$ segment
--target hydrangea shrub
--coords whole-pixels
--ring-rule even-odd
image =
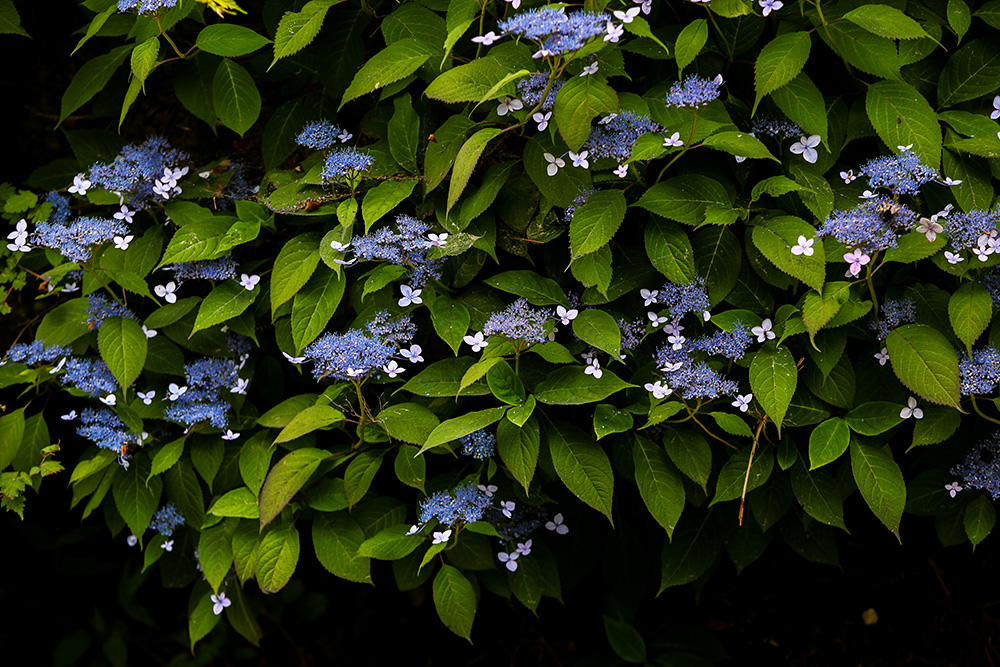
[[[233,140],[233,155],[181,150],[183,129],[165,125],[149,138],[91,129],[74,154],[0,191],[8,232],[1,277],[7,292],[38,286],[41,312],[6,349],[0,384],[15,392],[0,420],[0,491],[4,508],[31,517],[25,491],[55,473],[72,488],[74,511],[142,551],[145,567],[160,567],[165,585],[189,587],[192,647],[224,617],[252,643],[261,636],[254,612],[288,583],[302,559],[316,559],[333,575],[363,585],[429,587],[443,625],[471,639],[476,611],[491,596],[512,598],[532,610],[593,572],[605,544],[626,544],[639,567],[620,575],[656,592],[703,581],[721,561],[746,569],[777,539],[812,562],[837,564],[837,542],[852,524],[879,521],[899,540],[929,516],[943,544],[980,543],[992,531],[1000,488],[1000,329],[992,317],[1000,296],[1000,213],[992,190],[1000,153],[996,33],[1000,2],[903,3],[586,1],[582,6],[494,0],[426,0],[395,3],[269,0],[249,14],[231,0],[86,0],[79,49],[90,52],[62,97],[61,124],[82,108],[117,128],[154,87],[197,123]],[[610,646],[626,661],[648,656],[636,604],[609,590],[602,601]],[[844,502],[857,492],[872,513],[844,515]]]

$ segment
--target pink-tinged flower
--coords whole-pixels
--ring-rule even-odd
[[[954,481],[950,484],[946,484],[945,488],[949,493],[951,498],[955,498],[958,492],[962,491],[963,487],[956,481]],[[996,98],[1000,100],[1000,97]]]
[[[568,154],[573,164],[573,167],[581,167],[585,169],[589,169],[589,163],[587,159],[589,151],[583,151],[578,154],[570,150]]]
[[[537,123],[537,127],[538,131],[543,131],[547,128],[552,115],[551,111],[545,113],[537,112],[533,114],[532,119]]]
[[[624,27],[621,25],[616,25],[611,21],[607,21],[606,34],[603,41],[608,42],[617,43],[619,39],[624,33]]]
[[[574,309],[567,309],[561,305],[556,308],[557,317],[558,317],[563,325],[569,325],[572,320],[576,318],[578,314],[578,310]]]
[[[945,229],[941,224],[937,222],[937,215],[930,217],[930,219],[922,217],[919,220],[919,224],[916,228],[916,232],[924,234],[929,242],[934,242],[938,233],[942,233]]]
[[[860,272],[862,266],[867,265],[870,261],[870,257],[859,248],[857,248],[852,252],[846,253],[843,257],[845,261],[849,264],[848,272],[844,275],[847,277],[857,276]]]
[[[612,171],[620,178],[624,178],[627,176],[629,168],[627,164],[620,164],[617,168]]]
[[[257,275],[250,275],[243,273],[239,282],[242,287],[248,291],[253,291],[260,280],[260,277]]]
[[[589,374],[598,379],[602,377],[604,371],[600,368],[599,359],[593,358],[590,363],[585,369],[585,374]]]
[[[656,299],[659,294],[659,290],[654,290],[640,289],[640,295],[644,300],[644,306],[648,306],[656,301]]]
[[[945,251],[944,254],[945,259],[951,264],[953,265],[958,263],[964,261],[965,257],[964,259],[959,253],[953,253],[949,251]]]
[[[792,254],[797,256],[801,255],[808,256],[812,256],[816,250],[812,247],[815,242],[816,238],[807,239],[804,235],[799,235],[797,244],[791,247]]]
[[[640,7],[634,7],[623,11],[613,11],[613,15],[624,24],[631,23],[634,19],[640,13],[641,9]]]

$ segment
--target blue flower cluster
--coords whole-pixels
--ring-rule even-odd
[[[33,365],[41,363],[47,363],[72,355],[72,349],[67,346],[47,346],[40,340],[36,339],[30,343],[18,343],[11,346],[7,353],[7,359],[14,362],[22,362],[28,365]]]
[[[182,151],[172,148],[163,137],[151,137],[141,144],[127,145],[111,164],[96,164],[91,167],[89,177],[93,184],[118,193],[130,195],[129,205],[134,208],[143,208],[158,195],[154,189],[163,177],[165,170],[176,171],[178,166],[189,160],[189,156]],[[186,174],[186,167],[180,170]]]
[[[665,100],[667,107],[699,107],[718,98],[720,93],[720,88],[723,82],[721,75],[712,79],[708,79],[692,74],[685,78],[683,82],[678,82],[673,85],[666,96]]]
[[[511,340],[520,340],[530,343],[537,343],[546,342],[548,335],[547,325],[551,318],[550,312],[543,310],[532,308],[525,298],[519,298],[504,310],[492,314],[486,322],[483,328],[483,335],[487,337],[497,335],[505,337]]]
[[[888,197],[880,196],[865,201],[853,209],[834,211],[817,231],[817,236],[830,236],[851,248],[859,248],[869,253],[897,247],[898,243],[897,228],[910,229],[916,227],[918,215],[905,206],[896,204]]]
[[[237,264],[229,254],[219,258],[208,260],[199,260],[188,262],[183,262],[164,268],[173,272],[178,285],[189,279],[203,279],[220,281],[236,278]]]
[[[564,220],[566,223],[570,223],[578,207],[582,206],[590,195],[598,191],[595,189],[584,189],[572,201],[571,205],[566,208],[564,214]]]
[[[648,132],[661,132],[664,128],[646,117],[627,110],[622,110],[603,119],[593,128],[584,145],[584,149],[588,150],[592,158],[610,157],[621,164],[629,158],[636,140],[642,135]]]
[[[473,485],[467,484],[448,491],[438,492],[420,502],[419,523],[425,524],[435,519],[442,524],[453,526],[460,522],[471,523],[482,519],[486,510],[491,504],[491,500],[488,495]]]
[[[326,120],[321,120],[307,124],[303,129],[296,139],[297,144],[316,150],[324,150],[332,146],[338,142],[338,136],[343,132],[341,128]]]
[[[339,148],[332,151],[327,155],[321,175],[324,182],[328,182],[344,178],[353,178],[362,173],[369,171],[375,163],[374,158],[368,153],[355,148]]]
[[[954,475],[961,476],[970,488],[987,490],[994,500],[1000,498],[1000,430],[987,439],[978,443],[971,449],[962,463],[953,467],[950,472]]]
[[[709,310],[711,303],[705,287],[705,279],[699,276],[691,283],[684,284],[668,282],[658,291],[656,302],[669,308],[671,316],[675,322],[680,320],[685,314],[690,313],[700,314]]]
[[[149,528],[157,532],[166,537],[171,537],[175,529],[180,526],[184,525],[185,521],[181,514],[173,503],[168,503],[156,512],[151,521]]]
[[[89,327],[95,330],[100,330],[101,325],[104,320],[109,317],[120,316],[134,321],[138,321],[137,316],[129,309],[125,306],[114,301],[110,301],[102,295],[95,292],[88,295],[88,307],[87,305],[88,318],[87,322]]]
[[[428,280],[440,278],[445,259],[427,259],[427,253],[432,246],[424,236],[431,230],[430,226],[409,216],[397,216],[395,233],[390,227],[385,227],[365,236],[356,238],[351,242],[357,258],[364,260],[385,260],[395,264],[408,267],[411,271],[409,282],[412,288],[422,288]]]
[[[113,393],[119,388],[118,382],[106,364],[103,360],[93,360],[82,358],[70,358],[65,367],[65,372],[61,377],[61,382],[72,386],[92,396],[103,397]]]
[[[921,162],[920,156],[911,150],[908,150],[896,155],[879,157],[870,161],[860,168],[860,172],[867,176],[870,184],[873,188],[884,187],[897,194],[917,194],[924,183],[938,178],[938,174],[931,168]]]
[[[687,344],[690,350],[697,351],[702,351],[710,355],[723,356],[732,360],[737,360],[742,358],[753,339],[748,328],[741,324],[736,323],[731,332],[721,331],[709,336],[700,337],[691,341]]]
[[[938,222],[943,226],[948,234],[951,245],[958,251],[975,247],[983,235],[988,236],[992,233],[997,231],[997,225],[1000,220],[1000,212],[994,211],[973,210],[965,213],[954,213],[946,218],[939,218]]]
[[[879,317],[870,324],[875,331],[879,340],[884,340],[892,330],[903,324],[912,323],[916,318],[916,312],[913,301],[908,298],[895,300],[887,299],[882,305]]]
[[[313,376],[318,380],[328,376],[343,380],[364,377],[381,370],[398,352],[401,343],[411,340],[416,330],[408,315],[391,319],[386,312],[380,312],[365,330],[353,329],[342,334],[326,333],[307,346],[303,352],[305,359],[314,362]]]
[[[117,6],[119,12],[126,12],[133,10],[140,14],[145,14],[157,12],[175,7],[178,0],[118,0]]]
[[[65,224],[69,219],[71,215],[70,204],[70,198],[56,191],[51,191],[46,196],[44,200],[52,204],[53,208],[48,220],[50,223]]]
[[[802,136],[804,133],[799,125],[786,119],[779,118],[765,114],[754,117],[751,127],[751,134],[755,136],[768,136],[783,139]]]
[[[612,18],[606,14],[578,11],[566,14],[562,8],[548,6],[520,13],[497,24],[504,33],[512,34],[537,42],[540,48],[535,57],[558,56],[578,51],[594,38],[606,33],[606,23]]]
[[[991,344],[977,350],[973,350],[971,358],[967,353],[963,353],[959,363],[960,388],[963,395],[984,395],[994,392],[1000,382],[1000,352]]]
[[[32,244],[53,249],[72,261],[83,263],[91,257],[90,246],[110,241],[115,237],[127,234],[129,228],[120,220],[84,217],[78,219],[69,225],[47,222],[39,223],[30,238]]]
[[[1000,272],[995,269],[985,274],[981,280],[981,284],[990,294],[992,301],[992,305],[994,309],[1000,309]]]
[[[491,457],[495,452],[496,438],[493,434],[481,429],[459,439],[463,447],[462,454],[479,460],[483,460]]]
[[[217,358],[204,358],[185,365],[185,377],[188,388],[164,412],[164,417],[189,426],[206,420],[215,428],[227,428],[229,404],[223,400],[223,392],[235,386],[239,378],[237,365],[231,359]]]
[[[122,446],[135,442],[136,438],[129,433],[125,425],[113,410],[105,409],[96,410],[88,408],[82,411],[80,417],[82,425],[77,429],[77,434],[88,439],[101,448],[108,449],[120,455]]]
[[[531,109],[542,101],[541,110],[546,111],[552,111],[559,91],[565,82],[557,80],[553,82],[548,94],[543,101],[542,96],[548,83],[549,75],[535,73],[519,80],[516,85],[519,98]]]
[[[725,378],[703,361],[694,361],[685,349],[674,350],[669,343],[659,349],[656,356],[656,362],[669,386],[683,398],[708,398],[713,399],[723,395],[736,396],[740,387],[736,382]]]
[[[638,319],[631,322],[623,318],[618,320],[619,328],[621,332],[621,350],[626,351],[634,349],[641,343],[642,339],[645,334],[648,321],[644,319]]]
[[[509,511],[511,517],[507,517],[494,507],[486,520],[494,526],[501,539],[510,542],[524,539],[545,524],[545,515],[540,508],[522,503],[517,503],[516,508]]]
[[[248,199],[257,191],[257,187],[251,187],[246,178],[244,165],[240,163],[234,163],[229,166],[228,171],[231,175],[222,192],[219,198],[213,199],[213,207],[217,210],[230,210],[231,202]]]

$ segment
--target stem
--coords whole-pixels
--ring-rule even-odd
[[[671,166],[691,148],[690,144],[694,136],[698,118],[699,118],[699,114],[695,112],[692,127],[687,140],[684,144],[684,148],[665,165],[657,177],[656,182],[659,182],[662,178],[666,170]]]
[[[713,433],[698,420],[697,417],[692,414],[691,419],[700,427],[704,430],[706,434],[715,439],[721,442],[728,447],[736,451],[739,451],[739,448],[726,441]]]
[[[161,16],[157,15],[154,18],[158,26],[161,35],[163,36],[173,49],[179,58],[184,59],[186,58],[186,54],[182,53],[176,44],[164,29],[161,20]]]
[[[976,397],[973,395],[971,398],[972,405],[975,412],[980,416],[988,421],[995,423],[1000,424],[1000,420],[985,415],[979,407],[976,401]]]
[[[759,439],[760,435],[767,420],[764,417],[759,420],[757,428],[753,438],[753,442],[748,462],[747,470],[741,494],[738,525],[742,526],[742,522],[744,511],[744,506],[750,472],[755,452]]]
[[[869,264],[866,273],[866,281],[873,304],[873,316],[877,318],[878,314],[879,306],[872,278],[873,273],[872,266],[873,262]]]

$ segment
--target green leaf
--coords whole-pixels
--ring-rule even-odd
[[[708,40],[708,27],[706,19],[696,19],[686,26],[681,31],[675,42],[675,56],[679,72],[682,72],[698,55]]]
[[[643,208],[659,216],[685,224],[700,225],[705,221],[706,208],[711,205],[732,206],[731,195],[719,182],[706,176],[684,175],[660,181],[646,190],[635,205]]]
[[[627,206],[623,192],[616,189],[595,192],[589,196],[584,204],[576,209],[570,223],[571,257],[575,259],[594,252],[606,246],[614,236],[624,219]]]
[[[847,424],[854,432],[867,436],[872,436],[881,434],[901,423],[903,419],[900,414],[901,408],[899,404],[882,401],[871,401],[862,404],[851,410],[845,417]]]
[[[146,360],[148,345],[148,340],[137,322],[128,318],[115,316],[106,318],[102,323],[98,336],[98,340],[101,356],[121,386],[126,392],[141,372]]]
[[[159,62],[159,55],[160,45],[158,36],[154,36],[143,42],[136,45],[132,52],[130,60],[131,70],[134,76],[139,82],[140,86],[144,84],[145,80]]]
[[[257,522],[245,521],[240,521],[233,533],[232,545],[234,560],[234,569],[242,584],[256,573],[259,544],[259,528]]]
[[[800,73],[808,58],[811,48],[811,35],[806,32],[797,31],[783,34],[777,37],[762,48],[755,64],[755,82],[756,98],[752,113],[756,113],[756,109],[763,97],[786,84]]]
[[[305,4],[301,12],[287,12],[281,17],[275,35],[274,58],[268,69],[272,68],[278,60],[294,54],[301,50],[312,42],[318,34],[328,10],[335,4],[337,0],[314,0]]]
[[[270,281],[270,291],[272,311],[295,295],[308,282],[320,260],[318,249],[319,236],[314,233],[306,233],[293,238],[286,243],[276,258]]]
[[[319,429],[324,428],[332,424],[344,421],[344,414],[339,410],[328,405],[319,404],[311,406],[297,413],[278,435],[274,441],[274,445],[291,441]]]
[[[240,315],[255,301],[261,289],[247,290],[239,283],[234,280],[228,280],[214,288],[210,294],[202,302],[192,329],[192,333],[223,323]]]
[[[554,120],[560,134],[570,150],[579,151],[591,133],[591,120],[597,116],[617,111],[619,107],[618,97],[615,91],[596,77],[573,77],[564,84],[557,94],[554,107]]]
[[[712,412],[711,415],[719,427],[727,433],[738,436],[744,437],[753,438],[753,434],[746,422],[736,415],[730,413],[718,412]]]
[[[877,36],[893,39],[916,39],[929,36],[917,22],[895,7],[886,5],[866,4],[849,11],[842,17]]]
[[[206,587],[203,594],[196,593],[197,589],[192,591],[191,600],[189,604],[189,616],[188,627],[191,650],[194,651],[195,644],[209,633],[218,623],[222,616],[213,613],[213,604],[209,596],[209,591]]]
[[[261,97],[254,80],[244,68],[229,59],[224,59],[220,62],[213,79],[212,89],[214,109],[220,121],[242,137],[253,125],[261,113]]]
[[[786,413],[797,384],[797,368],[792,354],[785,346],[779,346],[772,350],[765,347],[755,354],[750,366],[749,377],[754,396],[761,404],[780,432],[781,423]]]
[[[336,311],[343,297],[347,282],[345,275],[325,266],[318,266],[306,285],[294,296],[290,323],[292,338],[297,354],[321,334]]]
[[[458,417],[450,419],[439,424],[429,435],[420,450],[421,454],[427,450],[452,441],[486,427],[502,418],[507,406],[502,406],[478,411],[470,412]]]
[[[313,448],[301,448],[285,455],[270,471],[261,490],[259,500],[261,530],[273,520],[309,478],[323,460],[327,459],[330,455],[329,451]]]
[[[912,144],[916,153],[922,156],[923,161],[935,169],[940,164],[942,143],[941,130],[936,114],[925,98],[914,88],[908,84],[900,81],[880,81],[868,87],[865,103],[866,113],[879,136],[888,146],[908,145]]]
[[[843,517],[843,502],[836,483],[832,475],[823,470],[809,471],[802,464],[793,466],[790,477],[793,493],[805,512],[815,519],[825,524],[847,530]]]
[[[703,436],[696,431],[675,427],[664,431],[663,440],[666,452],[673,462],[681,471],[705,490],[712,466],[712,454],[710,446]]]
[[[822,286],[822,297],[813,292],[808,293],[804,299],[802,315],[803,324],[810,335],[810,340],[814,342],[817,333],[839,313],[850,297],[850,283],[843,281],[828,282]]]
[[[425,493],[426,471],[426,459],[418,454],[418,448],[410,445],[402,445],[398,450],[394,463],[394,471],[398,480]]]
[[[382,183],[367,192],[362,203],[362,216],[365,223],[365,231],[368,232],[373,224],[394,209],[411,195],[417,184],[417,180],[410,180],[402,181],[390,180]]]
[[[645,660],[647,653],[645,643],[641,635],[631,624],[603,615],[606,636],[612,648],[619,657],[628,662],[645,664]]]
[[[162,267],[169,264],[215,258],[222,254],[218,250],[226,233],[229,229],[229,225],[222,220],[209,218],[208,220],[186,224],[174,233],[158,266]]]
[[[850,446],[852,470],[856,484],[866,502],[882,523],[899,539],[898,529],[906,501],[906,487],[899,467],[887,452],[881,448],[860,443],[853,439]]]
[[[529,417],[522,426],[518,426],[507,419],[503,419],[498,423],[496,435],[497,441],[497,449],[502,461],[512,475],[524,488],[527,493],[537,464],[540,446],[540,436],[538,424],[535,418]]]
[[[943,442],[953,435],[960,425],[961,421],[960,413],[955,410],[939,406],[929,405],[923,408],[925,417],[916,421],[914,427],[913,440],[910,448],[925,445]]]
[[[408,94],[404,94],[393,99],[394,113],[387,126],[390,154],[403,168],[411,172],[418,172],[417,155],[424,137],[420,136],[420,119]]]
[[[813,470],[834,461],[847,451],[850,441],[850,430],[846,421],[840,418],[830,418],[816,426],[810,434],[809,439],[809,449],[810,469]]]
[[[562,422],[554,422],[548,432],[548,441],[553,464],[557,474],[570,491],[588,505],[604,514],[613,523],[611,515],[614,482],[610,462],[602,448],[582,431],[569,424]]]
[[[21,447],[25,428],[24,408],[20,408],[0,418],[0,470],[5,469],[16,457]]]
[[[476,595],[472,585],[459,569],[449,565],[443,565],[435,577],[433,584],[433,598],[438,615],[446,627],[459,636],[471,641],[471,632],[476,610]]]
[[[966,506],[963,519],[965,532],[972,543],[974,548],[985,539],[992,530],[996,521],[996,512],[991,501],[984,495],[980,495]]]
[[[217,119],[213,104],[212,91],[212,83],[219,59],[207,54],[202,56],[177,63],[174,70],[174,89],[178,99],[187,110],[207,124],[215,132]]]
[[[505,90],[497,89],[494,95],[490,95],[491,90],[512,72],[495,58],[488,56],[450,69],[437,76],[427,87],[424,93],[427,97],[447,103],[472,102],[480,102],[500,96],[504,92],[513,94],[513,85]]]
[[[20,34],[24,36],[29,36],[21,27],[17,13],[12,0],[3,0],[0,4],[0,25],[4,25],[5,19],[11,24],[7,29],[0,28],[0,34]],[[117,10],[117,6],[114,2],[104,10],[96,15],[90,22],[84,35],[70,54],[72,56],[92,37],[97,34],[107,21]]]
[[[442,295],[430,302],[431,318],[435,331],[442,340],[448,345],[456,355],[471,324],[471,316],[464,305],[446,295]]]
[[[146,483],[148,467],[140,457],[129,469],[119,471],[114,479],[113,496],[118,512],[125,521],[132,533],[141,537],[148,527],[153,516],[157,509],[162,489],[162,482],[159,476],[154,476]]]
[[[601,378],[586,374],[581,366],[570,366],[554,370],[535,388],[534,395],[540,403],[556,405],[578,405],[600,401],[623,389],[636,386],[623,381],[610,371],[604,370]]]
[[[658,594],[670,587],[683,585],[694,581],[712,567],[721,546],[718,532],[713,530],[710,513],[698,517],[691,515],[682,521],[672,540],[665,541],[661,559],[661,582]]]
[[[669,55],[669,50],[666,46],[652,31],[648,23],[643,17],[636,16],[631,23],[624,24],[624,27],[631,33],[651,40],[660,46],[663,50],[665,55]]]
[[[213,591],[218,592],[220,586],[233,564],[232,538],[231,532],[225,524],[220,524],[210,528],[206,528],[201,531],[198,542],[198,558],[201,570]],[[248,494],[252,499],[252,494]]]
[[[655,520],[666,530],[668,537],[672,537],[674,530],[684,508],[685,494],[683,483],[671,464],[663,447],[642,437],[637,437],[633,450],[633,459],[636,481],[641,497]]]
[[[196,46],[202,50],[219,56],[230,57],[237,57],[246,55],[266,46],[272,41],[246,27],[230,24],[216,24],[203,27],[196,40]]]
[[[864,72],[888,79],[899,79],[899,58],[895,43],[888,39],[874,35],[849,22],[833,22],[826,25],[825,30],[818,33],[826,41],[852,66]]]
[[[251,489],[244,486],[232,490],[217,498],[208,509],[209,514],[222,517],[236,517],[252,519],[259,519],[259,511],[257,499]]]
[[[386,408],[377,416],[377,421],[381,423],[391,437],[410,443],[418,445],[423,445],[427,438],[440,423],[438,417],[426,407],[416,403],[409,402],[395,405]]]
[[[742,262],[742,250],[741,243],[727,227],[719,226],[706,226],[695,235],[692,244],[695,255],[695,263],[698,273],[704,277],[712,306],[716,305],[725,298],[737,283]]]
[[[715,133],[704,139],[703,145],[716,148],[735,156],[749,158],[777,160],[760,140],[748,133],[735,131],[724,131]]]
[[[401,524],[390,526],[380,531],[372,537],[364,541],[358,548],[358,555],[383,560],[398,560],[408,555],[425,542],[415,536],[407,534],[410,525]]]
[[[368,59],[356,74],[345,92],[338,109],[351,100],[391,84],[412,74],[434,53],[435,49],[429,43],[413,38],[405,38],[397,41]]]
[[[894,372],[903,384],[911,390],[930,402],[950,406],[960,410],[959,403],[960,397],[957,353],[944,335],[932,327],[921,324],[908,324],[897,328],[889,333],[886,344]]]
[[[757,448],[751,464],[750,458],[751,448],[747,447],[730,457],[720,470],[716,485],[716,491],[710,505],[743,497],[744,489],[748,493],[764,484],[769,477],[773,468],[774,458],[771,447],[765,443],[761,443]]]
[[[582,341],[620,361],[621,341],[621,331],[614,317],[604,311],[596,309],[588,309],[582,311],[572,322],[573,333]]]
[[[492,359],[498,359],[498,363],[492,366],[487,372],[486,376],[488,386],[495,397],[502,402],[516,406],[524,404],[526,397],[525,387],[523,383],[508,363],[500,358],[495,357]],[[465,384],[465,378],[462,383]]]
[[[825,278],[825,254],[822,241],[812,245],[813,252],[812,256],[792,254],[791,248],[798,244],[798,237],[803,236],[807,239],[815,239],[815,228],[801,219],[793,216],[779,216],[762,225],[752,227],[752,239],[755,246],[764,256],[783,272],[796,278],[817,291],[822,291]]]
[[[106,54],[93,58],[80,67],[63,94],[58,125],[97,94],[105,88],[117,69],[134,48],[130,45],[124,45],[116,48]]]
[[[374,478],[381,466],[383,456],[386,450],[368,450],[360,453],[351,460],[346,469],[344,475],[345,493],[349,508],[357,504],[367,492]]]
[[[358,548],[364,540],[364,534],[357,522],[346,513],[338,512],[333,514],[319,517],[313,522],[312,540],[317,559],[329,571],[340,578],[358,583],[372,583],[370,572],[371,559],[357,555]]]
[[[952,327],[958,337],[970,350],[977,339],[987,328],[992,318],[992,296],[980,282],[965,282],[950,298],[948,306],[948,312]]]
[[[150,475],[159,475],[171,468],[177,461],[183,452],[185,440],[183,437],[172,441],[164,445],[157,451],[152,460]]]
[[[597,440],[612,434],[626,432],[632,428],[634,423],[632,415],[628,412],[622,411],[609,404],[600,404],[595,409],[593,423],[595,433]]]
[[[949,24],[960,42],[971,26],[972,18],[970,7],[962,0],[948,0],[947,7],[947,15]]]
[[[446,359],[432,364],[408,381],[401,389],[420,396],[431,397],[447,397],[453,399],[456,395],[473,396],[489,394],[490,390],[485,383],[476,383],[463,390],[460,389],[460,382],[463,375],[475,361],[470,357],[461,357],[453,359]]]
[[[270,529],[261,537],[258,552],[257,572],[256,577],[262,592],[267,593],[276,593],[286,585],[295,571],[300,551],[300,542],[298,532],[293,524],[287,523],[275,526]]]
[[[458,200],[465,188],[471,175],[475,168],[481,154],[490,140],[502,131],[494,128],[486,128],[478,131],[463,144],[455,159],[448,195],[447,210],[450,211]]]
[[[515,270],[498,274],[484,281],[488,285],[509,293],[526,298],[530,304],[537,306],[562,305],[569,305],[565,294],[556,282],[551,279],[542,277],[533,271],[521,270]]]
[[[800,73],[785,85],[771,93],[771,98],[782,112],[791,120],[800,125],[807,134],[817,134],[824,138],[828,137],[828,121],[825,102],[822,94],[810,78],[804,73]]]
[[[651,216],[644,229],[644,245],[651,264],[672,282],[683,284],[692,283],[696,276],[694,262],[694,253],[688,236],[677,224]]]

